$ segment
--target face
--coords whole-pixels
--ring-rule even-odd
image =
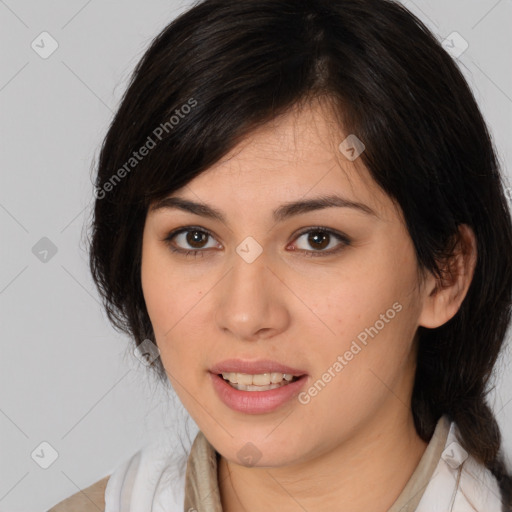
[[[409,403],[415,368],[414,338],[423,304],[414,249],[399,210],[371,178],[359,159],[349,160],[337,147],[345,138],[320,102],[300,112],[294,111],[254,132],[221,161],[169,196],[207,205],[221,213],[223,220],[170,205],[149,211],[144,229],[141,274],[143,292],[163,364],[178,397],[209,441],[227,460],[259,466],[281,466],[300,462],[325,453],[365,432],[370,433],[388,418],[411,413],[404,405]],[[270,391],[238,391],[218,375],[220,362],[235,359],[242,366],[224,367],[246,374],[274,373],[279,386]],[[283,205],[337,195],[346,201],[332,206],[283,209]],[[280,365],[284,365],[299,378],[283,385],[282,374],[287,372]],[[263,361],[262,366],[248,367],[242,364]],[[267,381],[257,378],[253,380],[254,387]]]

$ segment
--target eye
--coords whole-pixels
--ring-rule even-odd
[[[176,252],[185,254],[185,256],[195,256],[195,257],[205,249],[210,247],[203,245],[208,238],[213,238],[212,234],[203,228],[190,226],[171,232],[164,240],[169,246],[172,252]],[[175,246],[173,242],[174,239],[178,240],[181,244],[188,244],[192,249],[183,249]]]
[[[305,249],[299,249],[299,251],[311,257],[324,256],[328,256],[336,253],[342,250],[345,246],[349,246],[351,244],[351,240],[345,235],[327,228],[321,227],[313,227],[301,232],[296,240],[298,240],[306,235],[308,235],[305,239],[307,244],[311,247],[315,247],[313,251]],[[330,246],[333,239],[337,240],[341,242],[328,250],[322,250]]]

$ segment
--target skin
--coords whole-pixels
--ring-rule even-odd
[[[430,273],[421,280],[411,240],[399,209],[372,179],[359,158],[352,163],[337,150],[337,145],[345,138],[322,101],[314,101],[305,110],[294,110],[254,131],[227,156],[172,195],[203,202],[224,212],[228,224],[176,209],[149,210],[144,230],[141,275],[144,296],[164,367],[179,398],[220,457],[218,475],[223,511],[309,511],[342,510],[351,512],[386,511],[394,503],[416,467],[427,445],[415,432],[410,404],[415,368],[415,334],[419,325],[431,328],[444,324],[456,313],[469,287],[475,264],[475,240],[470,228],[460,228],[467,251],[453,254],[453,277],[441,286]],[[304,370],[309,375],[306,390],[351,346],[352,341],[397,302],[403,307],[325,387],[305,405],[294,399],[269,414],[247,414],[231,410],[219,399],[209,380],[208,368],[226,358],[254,359],[269,358]],[[369,215],[355,209],[334,207],[303,213],[275,224],[271,212],[283,203],[336,193],[369,206],[378,216]],[[195,225],[214,233],[203,240],[183,233],[172,240],[176,248],[203,250],[197,257],[173,253],[164,238],[174,229]],[[297,235],[299,229],[318,226],[339,231],[352,240],[348,246],[331,235],[320,248],[307,234]],[[237,246],[250,235],[264,250],[250,265],[236,253]],[[245,466],[236,453],[250,440],[262,454],[254,466]],[[327,256],[308,257],[340,246],[341,251]]]

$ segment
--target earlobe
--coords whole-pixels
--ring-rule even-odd
[[[417,325],[429,328],[437,328],[449,321],[458,311],[467,293],[474,274],[477,258],[477,249],[476,238],[473,231],[469,226],[462,224],[459,228],[459,234],[450,259],[442,267],[442,278],[437,278],[430,273],[424,287],[423,307]]]

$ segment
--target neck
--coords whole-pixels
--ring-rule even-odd
[[[233,463],[220,456],[218,470],[219,489],[224,512],[267,512],[273,510],[292,512],[302,509],[310,512],[341,509],[346,512],[387,511],[397,499],[419,462],[427,445],[416,433],[411,412],[406,410],[400,402],[401,411],[387,409],[386,417],[376,415],[347,440],[335,448],[319,456],[297,464],[273,468],[245,467]]]

